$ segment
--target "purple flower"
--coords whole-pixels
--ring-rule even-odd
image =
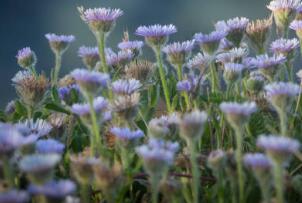
[[[1,192],[0,195],[0,203],[25,203],[29,201],[29,196],[26,192],[22,191],[12,190],[8,190],[10,191]]]
[[[106,61],[108,65],[115,67],[119,66],[123,66],[128,62],[129,62],[133,59],[134,55],[131,50],[127,49],[128,50],[122,50],[117,53],[117,54],[110,49],[107,49],[105,50],[106,54]]]
[[[48,198],[57,200],[60,199],[65,199],[65,197],[74,193],[76,189],[76,185],[72,181],[68,180],[61,180],[57,181],[52,181],[47,183],[43,185],[30,185],[28,189],[29,193],[33,194],[34,195],[42,195]]]
[[[167,54],[169,62],[173,65],[184,64],[187,57],[190,53],[194,47],[195,41],[195,40],[190,41],[188,40],[189,41],[180,42],[176,42],[169,44],[164,47],[163,47],[162,51]]]
[[[58,93],[61,100],[65,101],[66,103],[70,104],[71,102],[72,95],[71,94],[73,90],[75,93],[79,93],[79,89],[80,90],[78,85],[77,84],[73,84],[68,86],[62,87],[61,86],[58,90]]]
[[[73,104],[71,108],[71,111],[75,114],[79,115],[80,116],[85,116],[90,114],[90,107],[88,103],[83,103],[85,104]],[[95,98],[93,102],[93,106],[96,113],[100,112],[104,110],[108,107],[108,101],[102,97],[101,96],[96,98]]]
[[[168,116],[164,115],[158,118],[154,118],[149,121],[148,126],[149,132],[152,137],[166,137],[167,135],[171,135],[171,136],[175,134],[177,128],[180,121],[180,117],[179,114],[175,113],[173,113],[169,115]]]
[[[242,64],[236,63],[227,63],[225,64],[224,65],[224,71],[229,72],[241,73],[245,68],[246,67]]]
[[[79,48],[78,53],[79,57],[81,57],[83,62],[89,69],[93,69],[96,65],[99,60],[99,55],[98,48],[96,47],[89,47],[83,46]]]
[[[227,51],[233,48],[234,46],[234,44],[225,38],[224,38],[222,39],[221,40],[219,46],[218,50],[219,49],[221,51]]]
[[[60,142],[53,139],[44,139],[46,140],[41,140],[37,141],[36,145],[36,149],[37,153],[46,154],[56,153],[61,154],[63,153],[65,146],[65,145]]]
[[[276,11],[284,9],[290,9],[295,10],[299,7],[300,3],[300,0],[272,0],[268,6],[266,7],[272,11]]]
[[[19,163],[19,168],[20,166],[21,171],[28,173],[36,173],[37,176],[39,172],[42,172],[46,170],[52,169],[58,164],[61,159],[60,155],[56,154],[31,154],[33,155],[28,155],[22,158]]]
[[[22,135],[15,126],[14,126],[10,124],[0,123],[0,154],[3,155],[9,155],[12,153],[17,149],[24,144],[24,138]]]
[[[24,135],[27,136],[33,134],[37,135],[38,137],[42,137],[47,135],[51,132],[52,128],[51,124],[49,124],[46,120],[40,119],[35,120],[35,121],[32,119],[28,120],[28,119],[23,122],[20,122],[16,124],[17,129]]]
[[[74,41],[75,39],[76,38],[72,35],[58,35],[49,33],[44,36],[48,39],[51,49],[56,53],[60,53],[60,54],[66,51],[70,43]]]
[[[188,61],[187,66],[187,67],[191,69],[195,68],[199,69],[201,73],[204,73],[206,69],[209,65],[212,59],[210,55],[206,54],[198,53],[198,54],[193,57],[193,58]]]
[[[238,63],[242,62],[243,58],[245,58],[248,54],[248,53],[247,49],[243,48],[233,48],[226,52],[218,54],[216,57],[217,62],[219,62],[223,64],[226,63]]]
[[[189,75],[187,79],[185,80],[179,81],[176,86],[178,91],[183,91],[191,93],[194,93],[203,82],[204,78],[200,77],[196,77],[196,76]]]
[[[271,162],[269,158],[265,155],[261,153],[257,153],[251,154],[253,153],[249,153],[245,155],[243,159],[244,163],[247,167],[249,167],[253,169],[257,169],[266,170],[270,169],[271,165]]]
[[[271,155],[274,156],[279,155],[288,156],[299,151],[300,145],[300,143],[296,140],[292,139],[288,137],[274,135],[270,135],[264,136],[266,135],[261,135],[261,136],[257,138],[257,147],[263,149]]]
[[[143,41],[139,41],[135,40],[136,41],[125,41],[121,42],[118,44],[118,48],[123,50],[127,49],[132,50],[136,49],[138,50],[142,48],[144,44],[144,42]]]
[[[139,80],[133,79],[124,80],[126,79],[119,79],[121,80],[114,81],[112,84],[112,90],[115,94],[122,95],[130,95],[134,93],[139,90],[142,86],[142,85]]]
[[[227,114],[237,114],[246,116],[250,116],[252,113],[256,112],[257,108],[256,103],[254,102],[246,102],[242,103],[232,102],[224,102],[220,104],[220,110]]]
[[[281,55],[276,56],[276,55],[270,57],[266,54],[264,55],[259,55],[255,57],[257,58],[251,58],[251,59],[246,61],[248,66],[252,67],[250,68],[255,67],[261,69],[270,68],[283,64],[285,61],[286,63],[286,57],[285,57]]]
[[[129,141],[136,140],[143,137],[144,135],[143,131],[139,130],[137,130],[133,131],[128,128],[124,128],[112,127],[110,131],[112,134],[116,136],[116,138],[122,141]]]
[[[137,35],[145,37],[147,42],[152,46],[160,46],[166,43],[168,36],[177,32],[177,30],[175,26],[171,24],[169,25],[164,25],[154,24],[156,25],[146,26],[142,26],[138,27],[135,33]]]
[[[16,58],[17,58],[18,63],[21,67],[26,68],[30,67],[36,64],[36,60],[37,61],[35,53],[32,51],[30,47],[26,47],[18,51]]]
[[[196,41],[204,51],[210,54],[215,52],[218,48],[221,40],[222,39],[227,35],[227,32],[223,31],[214,31],[209,34],[198,33],[194,35],[194,38]]]
[[[295,20],[290,24],[289,28],[296,31],[296,35],[297,35],[299,39],[302,39],[302,20]]]
[[[299,94],[300,90],[300,89],[299,85],[289,82],[276,82],[269,84],[265,86],[266,94],[266,96],[270,99],[277,96],[284,96],[293,97]]]
[[[271,47],[270,47],[274,54],[282,54],[286,56],[287,56],[293,52],[297,47],[298,49],[299,43],[298,39],[294,38],[292,39],[288,39],[280,38],[282,39],[275,40],[275,41],[271,43]]]

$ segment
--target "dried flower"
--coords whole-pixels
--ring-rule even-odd
[[[195,40],[190,41],[188,40],[189,41],[179,42],[175,42],[171,44],[169,44],[164,47],[163,47],[162,51],[167,54],[169,62],[173,65],[175,65],[184,64],[187,58],[190,54],[193,48],[194,48]]]
[[[36,54],[32,51],[30,47],[26,47],[20,50],[19,50],[16,57],[19,65],[23,68],[29,68],[36,65],[37,59]]]
[[[38,140],[36,143],[36,149],[37,153],[46,154],[50,154],[54,153],[61,154],[64,152],[65,145],[60,142],[53,139],[46,139],[44,140]]]
[[[172,114],[167,116],[162,116],[158,118],[154,118],[149,121],[148,126],[149,132],[149,136],[154,137],[162,138],[169,137],[175,134],[177,130],[179,122],[179,115],[175,113]]]
[[[198,33],[194,35],[194,37],[195,41],[199,44],[200,48],[206,53],[210,55],[214,53],[218,49],[221,39],[223,39],[227,34],[227,32],[222,30],[223,31],[214,31],[209,34]]]
[[[137,35],[145,37],[146,42],[152,47],[160,47],[165,44],[168,40],[169,35],[173,34],[177,32],[177,30],[175,26],[171,24],[169,25],[163,25],[155,24],[157,25],[146,26],[142,26],[138,27],[135,33]]]
[[[83,46],[79,48],[78,53],[79,57],[81,57],[83,62],[90,70],[95,68],[98,61],[100,60],[99,55],[98,48],[96,47],[89,47]]]
[[[150,77],[153,72],[154,68],[154,64],[146,60],[136,60],[126,65],[125,70],[126,77],[129,79],[133,78],[140,81],[140,82],[144,84],[144,83],[148,82]]]
[[[69,46],[71,42],[73,42],[75,39],[76,38],[72,35],[62,35],[50,34],[51,33],[47,34],[44,36],[48,39],[49,43],[50,46],[53,52],[57,54],[61,54],[65,52]]]
[[[111,31],[115,25],[117,18],[118,18],[123,15],[123,11],[119,9],[103,8],[90,8],[85,10],[83,7],[79,7],[78,9],[81,15],[81,18],[89,25],[90,29],[94,32],[102,32],[107,33]]]
[[[130,95],[140,90],[142,86],[142,85],[139,80],[133,79],[129,79],[125,80],[123,79],[119,79],[121,80],[114,81],[112,84],[112,90],[115,94],[120,95]]]

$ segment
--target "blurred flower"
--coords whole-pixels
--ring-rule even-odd
[[[75,70],[71,72],[71,76],[76,80],[76,82],[84,92],[85,94],[85,92],[93,94],[97,93],[100,88],[103,87],[107,87],[107,83],[109,82],[110,78],[110,76],[109,75],[105,73],[101,73],[96,71],[91,71],[84,69],[75,69]]]
[[[211,55],[212,54],[218,49],[221,39],[223,39],[227,34],[227,32],[223,31],[214,31],[209,34],[198,33],[194,35],[194,37],[195,41],[199,44],[202,50],[206,53]]]
[[[244,164],[248,167],[252,168],[254,170],[260,170],[268,172],[271,166],[271,163],[268,157],[261,153],[257,153],[251,154],[253,153],[249,153],[244,155]]]
[[[111,31],[115,25],[116,19],[123,15],[123,11],[119,9],[103,8],[90,8],[85,10],[83,7],[79,7],[78,9],[81,15],[81,18],[89,25],[90,29],[94,32],[102,32],[107,33]]]
[[[211,56],[206,54],[198,53],[193,58],[188,61],[187,66],[187,67],[191,69],[195,69],[195,68],[199,70],[202,75],[208,67],[212,59],[212,57]]]
[[[27,136],[31,134],[34,134],[38,136],[38,137],[42,137],[47,135],[51,132],[52,128],[52,127],[46,120],[40,119],[35,120],[31,119],[30,119],[25,120],[25,121],[17,123],[16,126],[19,130],[19,131],[23,133],[23,135]]]
[[[189,41],[180,42],[176,42],[169,44],[164,47],[163,47],[162,51],[167,54],[169,62],[173,65],[175,65],[184,64],[187,58],[190,54],[193,48],[194,48],[195,40],[190,41],[188,40]]]
[[[117,69],[122,67],[132,60],[134,56],[134,54],[129,50],[122,50],[117,53],[117,54],[110,49],[106,49],[106,61],[108,65],[112,66],[112,67]]]
[[[79,86],[76,84],[72,84],[72,85],[60,87],[58,88],[58,92],[60,99],[64,101],[67,105],[71,105],[76,100],[80,90]]]
[[[95,68],[96,65],[99,60],[100,60],[99,55],[98,48],[96,47],[91,47],[81,46],[78,51],[79,58],[80,57],[81,57],[83,62],[90,70]]]
[[[142,46],[143,48],[144,43],[143,41],[139,41],[135,40],[136,41],[125,41],[121,42],[118,44],[118,48],[122,50],[127,50],[132,51],[130,52],[134,54],[134,57],[137,57],[141,52]]]
[[[186,92],[190,94],[190,96],[194,97],[197,96],[200,87],[203,83],[205,78],[200,76],[188,75],[187,79],[177,82],[176,86],[177,90],[182,92]]]
[[[71,111],[75,114],[79,116],[86,117],[84,118],[90,119],[90,107],[88,103],[83,103],[85,104],[73,104],[71,108]],[[107,109],[108,105],[108,101],[104,98],[100,96],[93,100],[93,107],[95,112],[98,113],[99,113]]]
[[[154,69],[154,65],[152,62],[145,60],[136,60],[126,65],[125,70],[126,77],[129,79],[133,78],[140,81],[143,84],[148,82],[152,74]]]
[[[65,146],[65,145],[60,142],[53,139],[45,139],[43,140],[38,140],[36,143],[36,149],[37,153],[46,154],[56,153],[61,154],[63,153]]]
[[[233,83],[240,79],[243,71],[245,68],[246,67],[242,64],[236,63],[225,63],[224,65],[224,69],[223,76],[226,82],[229,83]]]
[[[289,39],[281,38],[282,39],[278,39],[273,42],[272,42],[270,47],[272,51],[274,54],[286,56],[288,60],[292,60],[294,58],[294,54],[295,50],[299,47],[299,43],[298,39],[294,38],[293,39]]]
[[[296,74],[299,78],[302,85],[302,70],[299,70]]]
[[[135,33],[137,35],[145,37],[147,43],[152,47],[160,47],[165,44],[168,40],[169,35],[173,34],[177,32],[177,30],[175,26],[171,24],[169,25],[163,25],[155,24],[157,25],[146,26],[142,26],[138,27]]]
[[[234,44],[225,38],[224,38],[222,39],[221,39],[218,50],[221,51],[227,51],[233,48],[234,48]]]
[[[16,104],[15,100],[11,100],[13,101],[8,102],[5,108],[4,112],[8,115],[10,115],[14,113],[16,109]]]
[[[22,191],[12,190],[8,190],[10,191],[1,192],[0,195],[0,203],[25,203],[29,202],[29,196],[26,192]]]
[[[61,202],[63,203],[66,197],[69,195],[73,194],[76,190],[76,186],[72,181],[68,180],[61,180],[57,181],[52,181],[48,182],[43,185],[30,185],[28,189],[29,193],[30,193],[34,195],[42,195],[46,197],[49,203],[57,203]]]
[[[30,47],[26,47],[20,50],[19,50],[16,57],[19,65],[23,68],[29,68],[35,65],[37,61],[37,59],[36,54],[32,51]]]
[[[259,93],[263,88],[265,81],[265,79],[260,72],[256,71],[252,71],[249,76],[248,81],[247,79],[246,85],[247,89],[253,93]]]
[[[133,79],[126,79],[128,80],[123,79],[119,79],[119,80],[113,82],[112,85],[112,89],[113,93],[117,94],[118,95],[130,95],[140,90],[142,86],[142,85],[139,80]]]
[[[239,63],[243,62],[243,60],[248,54],[248,50],[240,47],[241,48],[233,48],[227,51],[228,52],[221,53],[216,56],[216,61],[222,63],[222,64],[229,63]]]
[[[166,116],[162,116],[158,118],[154,118],[149,121],[148,126],[149,132],[149,136],[154,137],[156,137],[164,139],[167,137],[174,135],[176,133],[178,126],[180,117],[179,116],[177,113],[174,113]]]
[[[219,150],[211,151],[207,159],[207,164],[213,171],[215,174],[218,171],[223,169],[224,163],[226,158],[226,154],[223,150],[217,149]]]
[[[302,37],[302,20],[293,20],[295,21],[291,22],[290,26],[289,26],[291,29],[296,31],[296,34],[301,41]]]
[[[113,102],[112,101],[111,107],[113,111],[114,112],[115,112],[122,118],[126,120],[131,120],[136,116],[137,112],[137,108],[139,104],[140,98],[140,94],[138,93],[133,93],[135,94],[121,96],[117,96]]]
[[[246,29],[246,34],[248,38],[251,43],[252,47],[255,49],[258,54],[263,54],[268,40],[269,39],[270,31],[272,24],[272,18],[267,18],[269,19],[264,19],[253,21],[249,23]]]
[[[30,71],[19,71],[12,79],[12,81],[17,93],[24,103],[30,106],[31,107],[37,107],[41,102],[44,98],[44,96],[49,86],[49,82],[47,78],[43,75],[34,76]]]
[[[112,127],[110,131],[117,139],[123,143],[127,143],[132,142],[138,139],[143,137],[144,135],[143,131],[139,130],[132,131],[128,128],[124,128]]]
[[[72,35],[62,35],[50,34],[51,33],[45,35],[45,36],[48,40],[51,48],[53,52],[57,54],[61,54],[65,52],[69,46],[71,42],[73,42],[75,39],[76,38]]]

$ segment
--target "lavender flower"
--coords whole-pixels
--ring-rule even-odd
[[[222,39],[221,39],[218,50],[221,51],[227,51],[233,48],[234,48],[234,44],[225,38],[224,38]]]
[[[237,80],[241,78],[242,72],[245,68],[246,67],[242,64],[234,63],[227,63],[225,64],[224,65],[224,71],[223,75],[225,80],[229,83],[233,83],[237,81]]]
[[[282,38],[277,40],[276,39],[273,43],[272,41],[271,47],[270,47],[273,53],[278,55],[282,55],[286,56],[288,60],[291,60],[294,56],[294,52],[297,47],[298,49],[299,43],[298,39],[295,38],[291,39],[286,39]]]
[[[94,69],[97,63],[100,60],[99,55],[98,48],[96,47],[89,47],[83,46],[79,48],[78,53],[79,57],[81,57],[84,64],[90,69]]]
[[[136,148],[136,151],[141,158],[142,156],[143,162],[144,160],[144,165],[149,174],[160,174],[165,171],[168,166],[172,165],[172,164],[174,160],[175,153],[177,152],[179,148],[179,144],[175,142],[166,142],[162,140],[151,138],[150,138],[147,144],[140,146]]]
[[[127,63],[131,61],[133,59],[134,55],[131,50],[123,50],[118,52],[117,54],[110,49],[107,49],[106,52],[106,61],[108,65],[113,67],[116,68],[122,67]]]
[[[237,129],[237,128],[241,126],[247,122],[249,118],[252,113],[256,112],[257,108],[256,103],[254,102],[246,102],[242,103],[230,102],[224,102],[220,104],[220,108],[222,112],[226,114],[227,119],[233,128]]]
[[[291,22],[290,26],[289,26],[291,29],[296,31],[296,34],[301,41],[302,37],[302,20],[293,20],[295,21]]]
[[[261,135],[261,136],[257,138],[257,146],[260,148],[265,150],[269,157],[270,157],[274,160],[277,160],[283,162],[288,159],[290,155],[295,153],[299,151],[300,145],[300,143],[296,140],[287,137],[283,137],[275,135],[270,135],[264,136],[266,135]]]
[[[48,40],[51,48],[54,53],[61,54],[65,52],[72,41],[73,42],[75,39],[76,38],[72,35],[62,35],[50,34],[51,33],[45,35],[45,36]]]
[[[248,54],[248,50],[240,47],[241,48],[233,48],[226,52],[218,54],[216,57],[216,61],[222,63],[222,64],[229,63],[241,63],[243,60]]]
[[[126,120],[131,120],[136,116],[140,99],[140,94],[136,92],[130,95],[121,95],[117,96],[111,105],[112,110],[117,113],[120,117]]]
[[[204,73],[208,67],[212,59],[210,55],[199,53],[198,54],[193,57],[193,58],[189,60],[187,64],[188,68],[193,69],[197,68],[202,73]]]
[[[198,33],[194,35],[194,38],[196,41],[200,46],[203,51],[209,54],[213,54],[218,48],[221,40],[222,39],[227,35],[227,32],[223,31],[214,31],[209,34]]]
[[[37,141],[36,145],[36,149],[37,153],[46,154],[56,153],[61,154],[63,153],[65,146],[60,142],[53,139],[47,139],[45,140],[41,140]]]
[[[189,75],[187,79],[177,82],[176,86],[177,90],[183,92],[187,92],[191,94],[191,96],[197,96],[195,95],[199,89],[199,87],[203,84],[204,80],[204,77],[198,77],[191,75]]]
[[[225,22],[226,21],[218,21],[215,25],[216,30],[226,32],[227,34],[226,38],[230,41],[236,46],[238,47],[239,46],[241,42],[246,28],[250,20],[244,17],[238,18],[240,17],[235,17],[237,18],[230,19]]]
[[[8,190],[10,191],[1,192],[0,195],[0,203],[25,203],[29,201],[29,196],[26,192],[22,191],[12,190]]]
[[[85,104],[73,104],[71,108],[71,111],[75,114],[79,116],[88,117],[90,114],[90,107],[88,103],[83,103]],[[102,97],[101,96],[96,98],[93,101],[93,107],[95,112],[98,113],[99,113],[105,110],[108,106],[108,101]]]
[[[128,128],[124,128],[112,127],[110,131],[121,143],[127,146],[129,143],[133,143],[144,136],[144,135],[143,131],[139,130],[137,130],[133,131]]]
[[[23,68],[28,68],[32,67],[36,64],[37,60],[36,55],[31,49],[30,47],[26,47],[20,50],[19,50],[16,57],[19,65]]]
[[[271,165],[271,163],[268,157],[261,153],[257,153],[251,154],[253,153],[249,153],[244,156],[244,164],[248,167],[252,168],[254,170],[262,170],[266,171],[270,169]]]
[[[71,105],[74,101],[75,98],[78,94],[80,90],[79,86],[76,84],[72,84],[72,85],[61,87],[58,89],[58,93],[61,100],[63,100],[66,104]]]
[[[77,69],[71,72],[71,76],[76,80],[76,82],[84,92],[85,93],[93,93],[91,94],[97,93],[101,86],[102,87],[107,87],[107,83],[108,83],[110,79],[109,75],[105,73],[101,73],[96,71],[91,71],[84,69]]]
[[[169,25],[164,25],[154,24],[156,25],[146,26],[142,26],[138,27],[135,33],[137,35],[145,37],[146,41],[151,47],[155,46],[156,47],[160,47],[166,43],[168,39],[168,36],[177,32],[177,30],[175,26],[171,24]]]
[[[162,116],[158,118],[154,118],[149,121],[148,126],[149,131],[149,135],[153,137],[163,138],[175,135],[176,132],[180,121],[180,118],[178,114],[177,113],[173,113],[173,114],[166,116]]]
[[[59,202],[63,200],[69,195],[73,194],[74,193],[76,189],[76,185],[72,181],[68,180],[60,180],[58,181],[51,181],[42,185],[30,185],[28,189],[29,193],[33,194],[34,195],[42,195],[53,202]]]
[[[256,71],[253,71],[251,72],[246,84],[248,90],[255,94],[255,93],[259,93],[263,88],[265,80],[265,79],[260,72]]]
[[[81,15],[81,18],[89,25],[90,29],[94,32],[102,32],[106,33],[110,32],[113,28],[117,19],[118,18],[123,15],[123,11],[119,9],[103,8],[94,8],[86,9],[86,10],[82,7],[78,7],[79,11]]]
[[[142,85],[139,80],[134,79],[130,79],[126,80],[120,79],[121,80],[114,81],[112,84],[112,90],[115,94],[120,95],[130,95],[138,91],[142,86]]]
[[[20,122],[16,124],[16,126],[23,135],[27,136],[33,134],[37,135],[38,137],[42,137],[47,135],[51,132],[52,128],[52,126],[46,121],[42,119],[33,120],[33,119],[28,120],[28,119],[23,122]]]
[[[144,42],[142,41],[136,41],[138,40],[132,41],[127,41],[129,40],[121,42],[118,44],[118,48],[122,50],[127,50],[131,51],[132,54],[133,52],[134,57],[140,56],[139,55],[141,52],[142,46],[143,48]]]
[[[186,59],[194,47],[195,41],[195,40],[190,41],[188,40],[189,41],[179,42],[175,42],[171,44],[169,44],[164,47],[163,47],[162,51],[167,54],[169,62],[173,65],[177,65],[181,64],[181,65],[185,63]]]
[[[277,57],[276,55],[269,57],[266,53],[265,55],[260,55],[255,57],[257,58],[252,58],[248,60],[246,60],[246,65],[252,68],[254,67],[259,69],[260,72],[271,81],[272,81],[280,65],[286,62],[286,57],[282,55],[278,55]]]

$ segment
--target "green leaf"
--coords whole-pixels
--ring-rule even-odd
[[[56,103],[47,103],[45,106],[46,109],[51,110],[58,112],[64,113],[69,115],[70,113],[70,111],[66,109],[61,105]]]
[[[52,87],[51,92],[51,97],[54,102],[60,102],[60,100],[57,88],[56,87]]]

